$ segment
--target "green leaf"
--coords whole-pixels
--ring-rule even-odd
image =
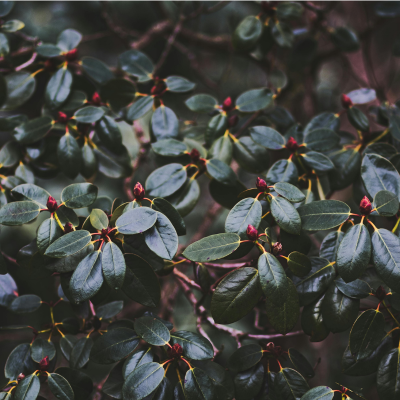
[[[346,221],[350,214],[350,208],[346,203],[335,200],[321,200],[300,206],[297,210],[301,218],[302,228],[307,231],[327,230],[335,227]]]
[[[75,343],[72,349],[70,356],[70,367],[78,369],[83,368],[88,362],[90,353],[94,343],[92,339],[88,337],[82,337]]]
[[[358,279],[364,272],[368,266],[371,255],[371,240],[369,232],[366,226],[360,223],[353,226],[347,231],[339,247],[336,258],[337,262],[337,268],[340,275],[346,283]]]
[[[22,369],[20,365],[24,365],[31,358],[30,351],[30,347],[31,347],[29,343],[24,343],[18,345],[12,350],[7,359],[4,369],[4,373],[5,377],[11,380],[16,380]]]
[[[200,196],[200,188],[197,180],[188,179],[182,187],[176,192],[167,199],[176,209],[183,218],[190,213],[196,205]]]
[[[239,371],[243,371],[248,369],[252,367],[258,363],[261,359],[263,355],[263,350],[261,346],[257,344],[249,344],[243,346],[239,348],[231,355],[229,359],[229,363],[233,369]]]
[[[77,109],[83,106],[87,100],[85,92],[77,90],[72,90],[65,103],[61,106],[62,111],[69,112],[75,111]]]
[[[365,281],[358,279],[349,283],[345,283],[340,277],[335,280],[336,285],[342,293],[348,297],[356,299],[360,299],[368,297],[372,291],[371,287]]]
[[[55,213],[63,226],[68,222],[70,222],[76,228],[79,224],[79,219],[76,213],[70,208],[65,207],[64,205],[60,205]]]
[[[196,84],[192,82],[191,82],[185,78],[178,76],[170,76],[166,78],[165,83],[169,91],[170,91],[174,93],[182,93],[187,92],[195,88]]]
[[[321,244],[319,256],[328,260],[332,262],[336,261],[338,249],[345,234],[341,231],[336,231],[328,233],[325,237]]]
[[[231,185],[231,186],[235,185],[237,178],[234,172],[231,167],[225,164],[224,162],[217,159],[212,159],[207,162],[206,166],[208,174],[214,179],[221,183],[225,185]]]
[[[60,140],[57,147],[57,151],[58,163],[61,169],[67,177],[73,179],[77,176],[80,171],[81,165],[81,150],[76,140],[72,135],[67,132]]]
[[[95,341],[90,353],[90,360],[99,364],[111,364],[121,360],[133,351],[139,343],[139,337],[133,330],[126,328],[117,328],[109,331],[104,334]]]
[[[57,399],[62,400],[74,400],[74,393],[72,388],[66,379],[62,376],[56,373],[52,373],[48,375],[48,384],[50,390]]]
[[[234,233],[225,233],[223,234],[219,234],[208,236],[193,243],[188,246],[183,253],[183,256],[192,261],[199,262],[206,262],[220,259],[234,252],[240,246],[240,236]]]
[[[10,21],[6,21],[1,27],[1,28],[4,32],[11,33],[15,32],[24,28],[25,26],[25,25],[22,21],[16,20],[8,20]]]
[[[0,17],[4,17],[10,13],[14,5],[14,1],[2,1],[0,4]]]
[[[380,191],[385,190],[396,194],[400,198],[400,176],[396,169],[387,159],[375,154],[366,154],[363,159],[361,169],[361,176],[366,189],[370,196],[373,197]]]
[[[171,334],[171,343],[174,344],[178,343],[182,347],[184,356],[191,360],[206,360],[214,358],[214,353],[213,348],[210,342],[205,338],[199,334],[187,331],[177,331],[172,333]]]
[[[37,53],[42,56],[48,58],[52,58],[61,55],[62,51],[59,47],[53,44],[43,43],[37,47]]]
[[[288,182],[293,184],[297,184],[298,178],[298,171],[296,165],[290,160],[280,160],[275,162],[272,166],[268,171],[266,178],[268,184],[273,184],[277,182]]]
[[[133,121],[138,119],[142,117],[146,114],[152,109],[153,105],[153,97],[151,96],[143,96],[138,99],[128,108],[126,116],[129,121]]]
[[[251,198],[247,198],[242,200],[234,206],[227,216],[225,223],[225,232],[236,233],[239,235],[242,240],[248,239],[247,238],[246,232],[248,225],[253,225],[257,230],[261,222],[262,212],[262,207],[260,202],[256,199]]]
[[[312,150],[319,151],[324,151],[329,150],[333,148],[339,144],[340,138],[333,130],[325,128],[320,128],[318,129],[312,130],[307,133],[304,138],[304,143],[306,147]]]
[[[86,74],[96,82],[103,85],[115,77],[106,64],[99,60],[95,58],[91,57],[83,57],[80,62],[82,67]]]
[[[149,307],[156,307],[160,300],[160,285],[157,277],[148,263],[140,257],[133,254],[125,254],[125,261],[127,266],[124,284],[122,290],[129,298],[139,303]]]
[[[102,252],[98,250],[89,254],[79,263],[72,276],[69,288],[74,301],[79,302],[87,300],[94,296],[100,289],[103,283],[102,266]],[[80,230],[75,232],[81,232]]]
[[[74,346],[78,339],[77,337],[71,334],[65,334],[60,340],[60,348],[63,354],[67,361],[70,361],[71,353]]]
[[[145,185],[149,195],[154,196],[166,197],[171,195],[178,191],[184,184],[186,180],[187,176],[187,172],[185,168],[180,164],[176,163],[172,163],[157,169],[150,174],[146,181]]]
[[[75,112],[74,117],[77,122],[86,123],[93,123],[100,120],[100,119],[104,116],[105,112],[102,108],[93,106],[90,106],[82,108]]]
[[[288,355],[290,360],[294,366],[296,370],[297,370],[304,376],[308,379],[314,378],[315,374],[314,369],[308,361],[299,351],[294,348],[289,348],[288,351]]]
[[[310,342],[319,342],[324,340],[329,334],[329,330],[326,325],[323,318],[322,312],[322,308],[323,296],[310,304],[307,304],[303,309],[301,317],[301,326],[305,334],[310,335]]]
[[[18,148],[18,144],[14,141],[9,141],[1,148],[0,153],[0,163],[1,167],[11,167],[15,165],[20,159],[20,153]]]
[[[124,304],[122,300],[117,300],[100,306],[96,308],[96,315],[101,319],[106,320],[111,318],[115,316],[121,312]],[[104,258],[104,253],[103,255],[103,260]]]
[[[208,158],[216,158],[222,161],[228,165],[230,165],[232,158],[233,146],[231,140],[228,136],[223,135],[214,142],[208,153]]]
[[[334,396],[334,391],[330,388],[326,386],[317,386],[310,390],[305,393],[301,398],[301,400],[332,400]]]
[[[51,109],[55,109],[61,106],[61,105],[67,98],[69,96],[73,79],[72,73],[68,69],[65,63],[65,66],[59,69],[50,79],[47,85],[45,97],[46,103]]]
[[[119,64],[122,70],[138,78],[139,82],[146,82],[152,79],[152,75],[154,68],[152,61],[143,53],[137,50],[130,50],[123,53],[119,56]]]
[[[293,2],[281,2],[283,3],[278,3],[276,10],[278,20],[287,19],[295,19],[300,18],[303,12],[303,7],[301,3]]]
[[[108,177],[114,178],[118,178],[125,177],[132,173],[131,163],[131,159],[126,149],[123,145],[121,154],[117,155],[109,151],[105,148],[99,148],[101,147],[94,148],[94,152],[96,156],[98,164],[98,168],[101,173]]]
[[[91,379],[87,375],[81,371],[65,367],[57,368],[57,373],[63,376],[68,381],[72,388],[74,392],[74,400],[82,400],[87,399],[90,395],[93,389],[93,383]]]
[[[253,49],[261,35],[263,27],[259,17],[250,15],[243,19],[234,32],[232,40],[235,48],[240,51],[248,51]]]
[[[276,398],[277,395],[280,395],[282,399],[295,400],[300,399],[309,389],[309,387],[303,376],[296,371],[290,368],[283,368],[280,372],[276,373],[270,373],[271,393],[271,398]],[[312,399],[317,400],[317,398]]]
[[[62,31],[58,37],[57,42],[57,46],[59,47],[65,52],[75,49],[79,44],[81,42],[82,36],[80,33],[73,29],[67,29]]]
[[[267,107],[272,103],[273,99],[273,94],[270,89],[266,88],[262,88],[260,89],[254,89],[243,93],[237,98],[236,103],[236,108],[241,112],[253,112],[261,110]]]
[[[162,214],[158,212],[157,215],[157,219],[154,225],[149,229],[144,232],[144,238],[146,243],[150,250],[156,254],[160,257],[171,261],[177,252],[179,239],[175,229],[167,217]]]
[[[268,319],[270,323],[276,331],[284,335],[292,330],[296,323],[297,323],[300,312],[299,300],[296,288],[293,283],[289,278],[285,278],[287,279],[287,296],[285,301],[277,304],[267,299],[265,306]]]
[[[49,131],[53,127],[53,122],[50,117],[44,116],[29,121],[23,124],[15,129],[15,138],[22,144],[28,144],[33,143],[43,138]]]
[[[142,365],[135,369],[127,378],[123,386],[122,393],[124,400],[140,400],[151,394],[160,384],[164,377],[164,367],[160,364],[155,362],[151,362]]]
[[[105,280],[111,288],[117,290],[122,287],[124,281],[126,269],[125,259],[123,254],[119,248],[116,244],[112,242],[108,242],[103,248],[102,257],[102,268]]]
[[[400,388],[398,384],[400,378],[399,374],[400,362],[400,348],[396,348],[391,350],[384,356],[380,362],[378,369],[377,378],[377,389],[379,396],[379,398],[387,400],[395,400],[399,397],[400,393]]]
[[[214,141],[216,139],[224,134],[228,126],[228,120],[227,116],[222,113],[218,113],[218,114],[212,117],[209,122],[206,129],[205,138],[206,144],[210,146]]]
[[[61,196],[61,200],[66,207],[71,208],[81,208],[86,207],[92,204],[96,200],[98,191],[98,187],[90,183],[78,183],[76,184],[72,184],[63,189]]]
[[[109,225],[109,221],[107,216],[104,211],[95,208],[91,211],[90,216],[90,223],[93,227],[94,228],[98,230],[106,229]]]
[[[286,301],[288,294],[288,282],[285,271],[279,261],[272,254],[265,252],[258,257],[258,267],[260,283],[264,294],[267,298],[267,301],[270,301],[278,306]]]
[[[344,52],[353,52],[359,50],[360,44],[357,35],[351,30],[345,27],[338,27],[331,32],[330,35],[332,41],[338,48]]]
[[[274,39],[277,44],[282,47],[292,47],[294,39],[294,35],[292,30],[290,26],[284,22],[277,21],[277,23],[272,23],[272,28],[271,32]]]
[[[32,294],[28,294],[26,295],[22,295],[15,298],[11,303],[9,307],[10,310],[16,313],[28,313],[36,311],[40,306],[41,304],[41,300],[39,296]]]
[[[4,205],[0,210],[0,224],[10,226],[22,225],[27,223],[35,219],[39,215],[40,211],[40,207],[37,203],[30,201],[20,201],[16,202],[10,203]]]
[[[400,291],[400,238],[389,231],[385,229],[376,229],[372,236],[372,259],[375,267],[379,275],[386,284],[395,291]]]
[[[162,139],[164,140],[159,140],[155,143],[152,143],[152,150],[157,154],[162,156],[173,157],[179,156],[184,154],[187,152],[187,148],[186,144],[177,140],[173,139]]]
[[[177,138],[178,136],[179,124],[178,119],[175,113],[169,108],[162,105],[156,109],[156,110],[153,114],[151,121],[152,126],[152,130],[157,140],[172,138]]]
[[[352,326],[358,315],[360,303],[360,300],[352,299],[344,295],[338,288],[335,283],[332,283],[325,295],[323,300],[321,309],[324,322],[327,327],[331,332],[336,333],[345,331]]]
[[[153,317],[145,317],[147,316],[136,319],[134,324],[135,330],[141,339],[154,346],[162,346],[166,345],[170,340],[170,334],[168,329],[162,322],[157,319]]]
[[[100,139],[102,143],[112,150],[117,151],[121,149],[122,141],[122,135],[120,129],[118,125],[112,117],[105,115],[96,123],[96,132]]]
[[[261,173],[267,170],[269,166],[269,159],[268,150],[255,142],[252,138],[247,136],[242,136],[238,141],[234,141],[233,146],[233,155],[235,159],[241,168],[248,172],[253,173]]]
[[[147,348],[136,350],[124,361],[122,373],[125,379],[138,367],[142,365],[153,361],[154,355],[151,347],[150,346]]]
[[[212,381],[208,375],[204,371],[199,368],[195,367],[187,371],[185,376],[184,385],[185,394],[191,399],[196,400],[213,400],[215,395],[215,388]]]
[[[205,94],[199,94],[191,97],[185,102],[186,106],[192,111],[202,113],[207,113],[211,112],[215,110],[218,103],[216,99],[213,97],[209,95]]]
[[[35,400],[39,394],[40,388],[40,382],[38,378],[34,372],[33,374],[27,376],[20,381],[15,390],[14,397],[17,400]]]
[[[367,116],[359,109],[355,107],[350,107],[352,108],[347,109],[347,116],[349,121],[354,128],[363,132],[368,132],[369,130],[369,122]]]
[[[389,118],[389,126],[390,132],[393,138],[397,140],[400,140],[400,116],[396,115],[390,115]]]
[[[312,267],[310,273],[302,279],[296,278],[294,280],[299,297],[302,305],[306,305],[311,303],[320,297],[327,289],[333,281],[335,279],[336,273],[335,269],[329,261],[322,258],[314,257],[310,259]]]
[[[272,197],[270,204],[271,209],[271,213],[277,224],[284,230],[292,234],[299,235],[301,230],[302,225],[299,213],[297,211],[291,203],[285,199],[281,197]]]
[[[91,240],[91,236],[89,232],[84,230],[78,230],[69,233],[61,237],[52,243],[46,250],[45,255],[55,258],[61,258],[69,256],[76,253],[81,250],[89,244]]]
[[[326,156],[323,154],[319,153],[315,151],[309,151],[308,153],[302,154],[301,155],[305,164],[310,168],[318,172],[324,173],[334,169],[334,165],[330,159]]]
[[[399,211],[399,201],[397,196],[391,192],[384,190],[377,192],[374,198],[374,205],[379,215],[388,217],[393,216]]]
[[[309,258],[305,255],[299,252],[295,251],[289,254],[287,262],[290,270],[293,274],[297,276],[302,277],[310,272],[311,268],[311,263]]]
[[[235,394],[236,394],[235,399],[238,400],[246,400],[249,398],[253,398],[261,390],[263,382],[264,374],[264,368],[261,362],[256,365],[248,370],[240,372],[235,376],[234,380]]]
[[[259,282],[258,271],[250,267],[244,267],[235,270],[228,274],[220,281],[213,294],[211,304],[211,312],[215,322],[222,324],[229,324],[237,321],[245,316],[256,304],[261,296],[262,290]]]
[[[297,187],[286,182],[277,182],[273,187],[276,192],[280,195],[284,197],[291,202],[301,202],[305,200],[305,196]]]
[[[5,103],[2,107],[3,110],[12,110],[17,108],[26,102],[32,96],[35,91],[36,86],[36,82],[29,72],[18,71],[5,76],[5,80],[7,85],[7,99]]]
[[[373,352],[382,341],[385,335],[385,329],[384,331],[385,321],[384,316],[381,312],[374,310],[367,310],[360,314],[360,315],[355,322],[351,330],[349,338],[349,346],[351,353],[356,361],[364,359],[372,354]]]
[[[160,212],[166,216],[172,224],[175,229],[178,236],[186,235],[186,228],[184,220],[176,209],[171,203],[166,200],[162,198],[154,198],[153,201],[153,209]]]
[[[144,232],[151,228],[155,224],[157,220],[158,213],[150,208],[146,207],[138,207],[140,208],[135,208],[124,213],[117,219],[116,224],[117,229],[120,233],[130,235]]]
[[[11,192],[14,198],[22,201],[29,200],[35,202],[45,209],[47,208],[47,200],[50,195],[47,191],[40,187],[33,184],[26,183],[28,184],[22,184],[15,187]]]
[[[31,345],[31,356],[34,362],[39,362],[45,358],[45,357],[49,357],[49,360],[52,360],[56,355],[56,349],[53,343],[52,342],[42,338],[36,338]]]

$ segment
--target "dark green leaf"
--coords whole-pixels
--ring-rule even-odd
[[[35,90],[36,86],[36,82],[29,72],[18,71],[5,76],[7,87],[7,99],[5,103],[1,109],[12,110],[18,107],[26,102],[33,94]]]
[[[106,84],[102,86],[100,92],[102,100],[106,102],[110,105],[113,110],[119,110],[124,107],[130,104],[135,98],[136,90],[135,85],[131,82],[125,79],[110,79]],[[151,97],[144,97],[149,100],[152,105],[152,101]]]
[[[152,109],[153,105],[153,98],[150,96],[143,96],[138,99],[128,108],[127,113],[127,118],[129,121],[133,121],[138,119],[145,115],[146,114]]]
[[[92,339],[88,337],[82,337],[75,343],[72,349],[70,356],[70,366],[73,368],[79,369],[85,366],[89,360],[89,356],[94,343]]]
[[[319,153],[315,151],[309,151],[308,153],[302,154],[301,155],[305,164],[312,169],[318,172],[324,173],[334,169],[334,165],[330,159],[326,156],[323,154]]]
[[[389,351],[382,359],[380,363],[378,368],[377,381],[377,390],[380,398],[387,400],[395,400],[399,397],[400,393],[400,388],[398,384],[400,378],[399,374],[400,362],[400,348],[396,348]]]
[[[303,7],[301,3],[291,2],[281,2],[283,3],[278,3],[276,10],[278,20],[287,19],[295,19],[300,18],[303,12]]]
[[[146,55],[141,52],[137,50],[130,50],[123,53],[119,56],[119,64],[122,70],[138,78],[139,82],[144,82],[148,81],[152,78],[152,74],[154,67],[152,62]]]
[[[37,203],[29,201],[21,201],[5,204],[0,210],[0,224],[11,226],[22,225],[31,221],[38,216],[40,211],[40,207]]]
[[[256,89],[248,91],[243,93],[237,98],[236,102],[236,106],[239,111],[244,112],[253,112],[261,110],[267,107],[272,103],[273,99],[273,93],[267,88],[260,89]]]
[[[32,359],[36,362],[40,362],[42,360],[46,357],[49,357],[50,361],[51,360],[56,356],[56,349],[53,343],[52,342],[42,338],[36,338],[31,345],[31,355]]]
[[[169,91],[176,93],[182,93],[187,92],[191,90],[196,86],[195,83],[191,82],[188,80],[182,77],[178,76],[168,76],[170,77],[166,78],[165,83]]]
[[[185,223],[183,219],[179,213],[171,203],[166,200],[162,198],[154,198],[153,201],[153,209],[160,212],[166,216],[172,224],[176,231],[178,236],[182,236],[186,234],[186,228]]]
[[[62,51],[59,47],[53,44],[51,44],[43,43],[37,47],[37,53],[42,56],[48,58],[56,57],[60,55],[61,55]]]
[[[326,386],[317,386],[310,390],[305,393],[301,398],[301,400],[314,400],[318,399],[319,400],[332,400],[334,396],[334,391],[330,388]]]
[[[96,308],[96,315],[101,319],[107,320],[115,316],[121,312],[123,308],[123,304],[124,305],[122,300],[117,300],[100,306]],[[103,260],[104,258],[104,253],[103,255]]]
[[[166,345],[170,340],[170,334],[168,329],[162,322],[157,319],[153,317],[148,317],[144,316],[135,320],[134,328],[137,333],[141,338],[141,339],[154,346],[162,346]]]
[[[384,190],[377,192],[374,198],[374,205],[379,215],[388,217],[393,216],[399,211],[399,201],[397,196],[391,192]]]
[[[270,386],[271,398],[280,398],[275,396],[280,396],[281,399],[294,400],[300,399],[309,389],[309,387],[303,376],[296,371],[290,368],[283,368],[280,372],[276,373],[270,372],[270,380],[269,378]],[[318,400],[315,397],[314,400]]]
[[[20,381],[15,390],[14,397],[17,400],[35,400],[39,394],[40,388],[40,382],[38,378],[34,372],[33,374],[27,376]]]
[[[99,107],[90,106],[82,108],[75,112],[74,117],[77,122],[86,123],[93,123],[101,119],[104,115],[105,111],[101,108]]]
[[[234,141],[233,146],[233,155],[235,159],[241,168],[251,173],[261,173],[268,169],[269,165],[269,159],[268,150],[255,142],[252,138],[247,136],[243,136],[238,140]]]
[[[372,291],[371,287],[369,286],[367,282],[358,279],[349,283],[345,283],[340,277],[335,280],[336,285],[342,293],[348,297],[356,299],[360,299],[368,297]]]
[[[277,182],[288,182],[293,184],[297,184],[298,178],[298,171],[296,165],[290,160],[280,160],[275,162],[272,166],[268,171],[266,178],[268,184],[274,184]]]
[[[309,258],[305,255],[299,252],[295,251],[289,254],[287,262],[288,262],[288,266],[292,273],[297,276],[301,277],[309,273],[311,269],[311,263]]]
[[[211,148],[208,153],[208,158],[216,158],[222,161],[228,165],[230,165],[232,158],[233,146],[231,140],[227,135],[223,135],[214,142]]]
[[[29,122],[23,124],[15,129],[15,138],[22,144],[28,144],[33,143],[43,138],[53,126],[53,122],[51,118],[44,116],[45,117],[40,117],[29,121]]]
[[[305,200],[305,196],[297,187],[286,182],[277,182],[273,187],[274,190],[280,195],[284,197],[288,200],[292,202],[301,202]]]
[[[226,164],[222,161],[218,159],[212,159],[207,162],[206,166],[208,174],[214,179],[221,183],[225,185],[229,185],[234,186],[237,178],[234,172],[231,167]]]
[[[297,350],[294,348],[289,348],[288,351],[288,355],[290,360],[294,366],[296,370],[297,370],[304,376],[308,379],[310,379],[315,376],[315,373],[313,368],[306,358]]]
[[[292,30],[290,26],[284,22],[277,21],[277,23],[273,23],[271,32],[274,39],[279,46],[284,47],[292,47],[294,39],[294,35]]]
[[[358,50],[360,46],[358,38],[356,34],[351,30],[345,27],[339,27],[334,29],[330,34],[332,42],[341,50],[345,52],[353,52]]]
[[[143,364],[145,364],[153,361],[154,355],[151,347],[142,349],[136,350],[124,361],[123,366],[122,374],[125,379],[138,367]]]
[[[187,331],[179,331],[171,333],[171,340],[172,344],[176,343],[180,344],[183,350],[183,355],[191,360],[206,360],[210,359],[214,357],[214,352],[211,343],[205,338],[199,334]]]
[[[179,124],[178,119],[175,113],[169,108],[162,105],[156,109],[156,110],[153,114],[151,122],[152,126],[152,130],[157,140],[172,138],[178,137]]]
[[[130,235],[144,232],[151,228],[155,224],[157,220],[157,212],[147,207],[141,207],[139,208],[135,208],[126,212],[119,217],[116,222],[116,226],[119,232],[121,233]]]
[[[184,184],[186,180],[187,176],[187,172],[185,168],[180,164],[172,163],[157,169],[150,174],[146,181],[146,189],[151,196],[155,196],[166,197],[171,195],[178,191]]]
[[[93,389],[93,385],[92,381],[86,374],[81,371],[65,367],[57,368],[57,373],[63,376],[68,381],[72,388],[74,392],[74,400],[83,400],[87,399],[90,395]]]
[[[101,231],[102,229],[106,229],[109,225],[109,221],[107,216],[104,211],[95,208],[91,211],[90,216],[90,223],[92,226],[94,228]]]
[[[228,126],[228,120],[227,116],[222,113],[218,113],[218,114],[212,117],[208,123],[205,135],[206,144],[211,145],[214,141],[216,139],[224,134]]]
[[[238,349],[233,353],[229,359],[229,363],[235,370],[239,371],[243,371],[252,367],[260,361],[263,355],[263,350],[261,346],[257,344],[249,344],[244,346],[243,346]]]
[[[4,369],[4,373],[5,377],[11,380],[16,380],[18,376],[23,370],[23,366],[28,358],[30,360],[30,347],[31,347],[29,343],[24,343],[18,345],[12,350],[7,359]]]
[[[259,17],[250,15],[243,19],[236,29],[233,35],[232,41],[236,49],[242,51],[248,51],[253,49],[261,35],[263,27]]]
[[[70,93],[73,77],[71,73],[67,68],[67,63],[65,66],[61,68],[52,76],[47,85],[46,90],[46,102],[51,109],[55,109],[59,107],[66,100]]]
[[[41,208],[47,208],[47,205],[46,205],[48,198],[50,195],[47,191],[40,187],[32,184],[22,184],[15,187],[12,191],[13,197],[19,200],[29,200],[35,202],[41,206]]]
[[[59,165],[62,170],[69,178],[73,179],[77,176],[80,171],[81,163],[81,150],[76,140],[72,135],[67,132],[64,136],[62,136],[58,144],[57,150],[58,162]]]
[[[319,342],[324,340],[329,334],[329,330],[324,322],[322,313],[322,309],[323,295],[322,297],[307,305],[303,309],[301,319],[301,326],[305,334],[310,335],[310,342]]]
[[[120,129],[118,125],[113,118],[109,117],[110,116],[105,115],[97,122],[96,127],[96,132],[103,144],[111,149],[116,151],[120,150],[122,143],[122,135]]]
[[[317,151],[324,151],[329,150],[333,148],[339,144],[340,138],[333,130],[325,128],[317,128],[319,129],[312,130],[307,133],[304,138],[304,143],[309,149]]]
[[[77,231],[71,232],[61,237],[52,243],[46,250],[45,255],[55,258],[62,258],[76,253],[85,247],[89,244],[91,240],[91,236],[89,232],[84,230]]]
[[[61,196],[61,200],[66,207],[71,208],[81,208],[86,207],[92,204],[96,200],[98,191],[98,187],[90,183],[78,183],[76,184],[72,184],[68,186],[62,191]]]
[[[41,300],[39,296],[32,294],[28,294],[26,295],[22,295],[15,298],[11,303],[9,307],[10,310],[16,313],[28,313],[36,311],[40,306],[41,304]]]
[[[91,57],[83,57],[81,60],[81,65],[83,69],[86,73],[90,77],[96,82],[102,85],[114,78],[113,74],[108,67],[108,66],[101,61],[95,58]]]
[[[349,121],[356,129],[361,131],[364,132],[368,132],[369,130],[369,122],[367,116],[359,109],[355,107],[350,107],[352,108],[347,109],[347,116],[349,120]]]
[[[322,258],[324,258],[332,262],[336,261],[338,249],[345,234],[341,231],[335,231],[329,233],[325,237],[321,244],[319,255]]]
[[[122,287],[124,281],[126,268],[125,261],[123,254],[119,248],[116,244],[112,242],[108,242],[103,248],[102,259],[102,266],[104,277],[109,286],[114,289],[117,290]]]
[[[187,152],[187,148],[186,144],[177,140],[173,139],[162,139],[164,140],[159,140],[155,143],[152,144],[152,148],[155,153],[159,155],[173,157],[179,156],[184,154]]]
[[[190,213],[196,205],[200,196],[200,188],[197,180],[192,179],[188,179],[180,189],[167,199],[176,209],[183,218]],[[210,184],[213,182],[212,180]]]
[[[184,385],[185,394],[191,399],[196,400],[213,400],[215,395],[215,389],[212,381],[209,377],[204,371],[199,368],[195,367],[187,371],[185,376]]]
[[[217,100],[213,97],[209,95],[205,94],[199,94],[191,97],[185,102],[186,105],[190,110],[201,113],[208,113],[216,109],[217,104],[218,104]]]
[[[72,388],[68,382],[64,377],[60,375],[55,373],[48,374],[48,382],[50,390],[57,399],[62,400],[74,400],[74,393]]]
[[[270,204],[271,209],[271,213],[276,222],[281,228],[289,233],[299,235],[301,230],[301,225],[302,225],[299,213],[297,211],[291,203],[285,199],[281,197],[272,197]]]
[[[234,380],[235,394],[236,394],[235,399],[238,400],[246,400],[255,396],[260,390],[263,384],[264,370],[262,363],[259,363],[252,368],[248,370],[240,372],[235,376]]]
[[[74,346],[78,339],[77,337],[71,334],[67,334],[63,336],[62,336],[60,340],[60,347],[63,354],[67,361],[70,361],[71,353]]]

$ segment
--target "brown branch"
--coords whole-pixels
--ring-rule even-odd
[[[186,284],[192,288],[196,289],[200,291],[203,291],[201,287],[197,283],[186,276],[186,275],[179,271],[175,268],[173,271],[173,274],[178,278],[185,282]]]
[[[222,207],[222,206],[217,203],[214,203],[213,205],[208,211],[204,217],[202,224],[201,224],[196,233],[192,238],[190,242],[194,242],[199,240],[204,237],[208,230],[210,228],[214,221],[217,214],[221,211]]]
[[[169,32],[172,28],[172,24],[169,20],[165,20],[154,25],[144,34],[137,40],[131,43],[130,47],[134,49],[140,49],[148,45],[160,36],[164,35],[164,34]]]
[[[12,263],[13,264],[18,266],[19,265],[16,259],[6,254],[5,252],[1,251],[1,253],[5,259]]]
[[[30,65],[34,63],[36,59],[38,54],[35,52],[34,52],[29,60],[17,67],[15,67],[15,71],[19,71]]]

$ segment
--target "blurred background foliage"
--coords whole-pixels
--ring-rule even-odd
[[[178,37],[159,73],[161,79],[171,75],[180,75],[197,84],[194,93],[210,93],[221,102],[230,95],[234,100],[240,93],[253,88],[268,86],[270,72],[276,68],[285,71],[289,82],[276,101],[278,105],[290,111],[294,121],[304,125],[320,111],[340,111],[340,94],[361,87],[374,87],[379,97],[392,103],[398,100],[399,84],[399,59],[393,55],[400,33],[399,17],[389,18],[377,18],[376,2],[314,2],[313,6],[330,8],[326,23],[330,28],[349,27],[358,34],[361,43],[360,50],[349,53],[339,52],[324,34],[316,32],[317,48],[308,40],[316,15],[306,6],[303,17],[291,24],[295,38],[292,48],[274,46],[265,56],[235,52],[229,43],[233,32],[245,16],[260,13],[260,3],[254,2],[232,1],[215,13],[196,17],[184,25],[184,30],[195,32],[196,36],[186,32]],[[21,1],[16,3],[9,17],[25,22],[24,33],[38,38],[44,42],[54,42],[58,34],[66,28],[76,29],[85,36],[79,47],[79,54],[98,58],[111,67],[117,68],[117,56],[138,42],[152,29],[170,20],[173,28],[182,9],[186,14],[197,11],[202,2],[131,2],[65,1],[34,2]],[[335,382],[348,383],[364,388],[367,399],[376,399],[374,389],[370,389],[375,380],[368,377],[349,377],[341,373],[341,358],[347,343],[348,332],[329,336],[324,342],[311,344],[306,336],[275,340],[287,350],[293,344],[314,364],[320,356],[322,360],[311,383],[314,387],[323,384],[335,387]],[[20,293],[37,293],[44,301],[54,299],[56,292],[54,280],[45,269],[28,270],[15,266],[11,273],[20,287]],[[168,306],[168,296],[178,295],[173,312],[175,329],[196,330],[196,322],[192,309],[184,296],[171,287],[164,291],[159,313],[163,313]],[[38,218],[35,222],[21,227],[3,228],[1,235],[4,251],[15,258],[19,249],[31,241],[42,219]],[[166,105],[173,109],[181,121],[194,121],[189,129],[204,130],[210,116],[199,116],[189,111],[183,102],[193,94],[167,94],[164,99]],[[186,219],[187,235],[181,238],[182,244],[189,242],[214,202],[208,192],[207,178],[201,177],[203,199]],[[20,110],[31,118],[40,114],[48,73],[37,75],[38,91]],[[139,48],[156,63],[164,49],[171,30],[155,35]],[[122,180],[113,180],[99,174],[93,183],[99,185],[99,195],[125,198]],[[235,348],[234,339],[209,327],[209,334],[217,347],[225,346],[219,361],[223,364]],[[80,175],[73,182],[61,174],[52,180],[39,180],[35,183],[58,197],[62,188],[71,183],[84,181]],[[136,172],[132,182],[143,182],[158,164],[151,153]],[[136,156],[139,148],[133,127],[121,122],[125,141],[132,156]],[[14,333],[0,332],[1,347],[0,357],[3,364],[8,355],[10,340],[15,347]],[[27,323],[36,327],[48,322],[48,309],[42,308],[31,315]],[[208,229],[207,234],[222,232],[228,210],[222,210]],[[251,314],[232,326],[242,330],[257,333],[253,325],[255,315]],[[18,324],[21,318],[1,309],[2,326]],[[127,303],[123,313],[133,318],[142,314],[145,307]],[[108,371],[89,362],[86,372],[97,380]],[[78,77],[73,83],[90,96],[94,91],[89,82]],[[253,187],[257,176],[240,170],[239,178],[249,187]],[[11,51],[19,48],[22,38],[10,34]],[[68,308],[61,305],[56,311],[56,320],[66,317]],[[147,116],[138,123],[148,137],[149,116]],[[333,197],[348,200],[352,191],[344,190]],[[344,117],[342,121],[342,129],[357,134]],[[1,145],[10,139],[11,134],[1,133]],[[323,238],[315,238],[315,255],[318,243]],[[15,63],[26,61],[26,56],[21,56]],[[18,340],[24,342],[28,338],[21,335]],[[218,2],[208,2],[208,7]],[[6,60],[1,67],[7,68]]]

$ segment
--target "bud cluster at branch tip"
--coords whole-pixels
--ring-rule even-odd
[[[277,242],[272,245],[272,251],[274,255],[277,255],[282,251],[283,247],[281,243],[279,242]]]
[[[223,101],[222,106],[223,111],[228,112],[232,111],[235,107],[231,98],[230,96]]]
[[[342,94],[341,97],[341,103],[343,108],[348,109],[353,106],[353,103],[349,96],[345,95],[347,94]]]
[[[268,186],[265,180],[259,177],[258,177],[256,181],[256,185],[257,189],[261,192],[265,192],[268,188]]]
[[[364,216],[368,216],[371,212],[372,210],[372,206],[370,201],[365,195],[364,197],[361,201],[359,207],[360,213]]]
[[[145,191],[142,185],[138,182],[134,187],[133,192],[133,194],[136,200],[139,201],[143,200],[145,196]]]
[[[58,208],[58,206],[57,202],[54,197],[50,196],[49,196],[46,204],[48,211],[52,213],[55,212]]]
[[[286,144],[286,148],[291,151],[293,152],[297,150],[299,147],[299,146],[296,140],[292,137],[290,137]]]
[[[175,343],[172,347],[168,349],[168,356],[172,358],[177,359],[181,358],[183,351],[182,347],[177,343]]]
[[[248,225],[246,232],[247,236],[249,240],[253,241],[257,240],[258,236],[258,230],[253,226],[252,225]]]

